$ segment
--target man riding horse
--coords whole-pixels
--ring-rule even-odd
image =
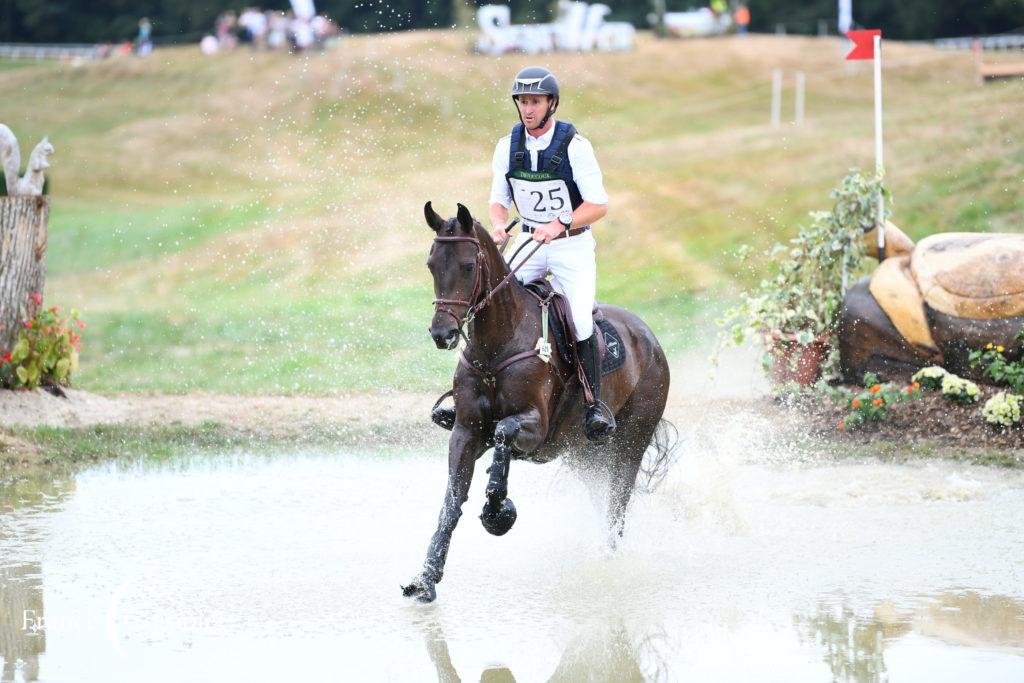
[[[497,142],[492,161],[493,176],[489,208],[493,240],[501,246],[508,238],[509,206],[514,203],[523,223],[516,247],[530,240],[543,244],[536,252],[518,249],[511,265],[519,281],[527,284],[550,274],[552,288],[566,299],[571,311],[578,357],[594,400],[586,407],[584,426],[588,440],[604,443],[616,432],[615,416],[600,399],[601,361],[592,316],[596,292],[595,241],[591,225],[606,215],[608,202],[601,171],[590,142],[578,134],[572,124],[553,119],[560,101],[559,83],[548,69],[535,66],[522,69],[515,77],[511,92],[521,122]],[[436,408],[431,419],[449,429],[455,422],[455,409]]]

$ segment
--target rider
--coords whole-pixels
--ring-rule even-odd
[[[608,198],[603,186],[602,174],[590,142],[578,134],[571,124],[553,118],[559,104],[559,85],[554,75],[546,68],[534,66],[522,69],[515,77],[511,92],[520,120],[511,133],[498,141],[492,160],[493,177],[489,209],[493,240],[500,245],[506,241],[510,205],[514,203],[524,224],[515,248],[532,239],[544,244],[515,274],[524,284],[551,274],[553,288],[567,300],[572,313],[577,351],[594,400],[586,409],[585,430],[588,438],[602,443],[616,430],[614,415],[600,400],[600,357],[592,317],[596,288],[595,241],[590,226],[606,215]],[[453,410],[435,409],[434,421],[445,426],[455,423]],[[514,268],[533,251],[529,248],[520,251],[510,266]]]

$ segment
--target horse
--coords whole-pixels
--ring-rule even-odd
[[[623,535],[625,515],[646,450],[652,445],[656,462],[667,468],[671,447],[666,435],[672,426],[662,418],[668,395],[670,376],[665,353],[650,328],[636,315],[615,306],[597,304],[594,309],[618,330],[626,350],[624,364],[602,380],[602,398],[617,419],[618,429],[605,445],[592,444],[583,436],[583,386],[577,371],[553,354],[547,362],[535,349],[543,328],[541,307],[535,297],[513,275],[490,235],[461,203],[455,218],[442,219],[427,201],[423,211],[427,225],[435,234],[426,264],[434,281],[435,311],[428,330],[438,349],[453,350],[463,335],[468,340],[452,382],[456,416],[449,443],[447,487],[437,525],[428,547],[423,570],[402,588],[403,595],[425,603],[433,601],[444,570],[452,534],[462,514],[477,460],[492,446],[493,452],[481,521],[489,534],[504,535],[515,522],[517,513],[507,493],[511,460],[545,463],[572,449],[584,462],[608,475],[608,510],[609,540],[612,546]]]

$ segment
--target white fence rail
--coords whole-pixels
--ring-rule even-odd
[[[1001,35],[937,39],[935,43],[939,48],[957,50],[968,50],[973,48],[974,42],[977,40],[982,50],[993,51],[1018,50],[1024,50],[1024,34],[1005,34]]]
[[[101,45],[89,44],[35,44],[13,43],[0,43],[0,58],[7,59],[70,59],[74,58],[91,59],[100,59],[104,54],[104,49]]]

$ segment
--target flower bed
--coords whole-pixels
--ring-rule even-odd
[[[1014,414],[1013,404],[1008,405],[1006,388],[978,384],[977,400],[966,404],[956,403],[943,396],[940,390],[921,390],[919,399],[888,404],[886,420],[866,420],[855,428],[838,429],[838,424],[847,419],[850,413],[850,405],[835,402],[824,393],[806,394],[794,400],[807,419],[816,436],[830,439],[860,443],[890,442],[898,444],[929,443],[944,446],[962,446],[966,448],[1024,449],[1024,430],[1018,426],[1007,428],[989,423],[983,409],[988,404],[988,414],[1003,416]],[[854,395],[864,391],[864,387],[850,386],[845,389]]]

